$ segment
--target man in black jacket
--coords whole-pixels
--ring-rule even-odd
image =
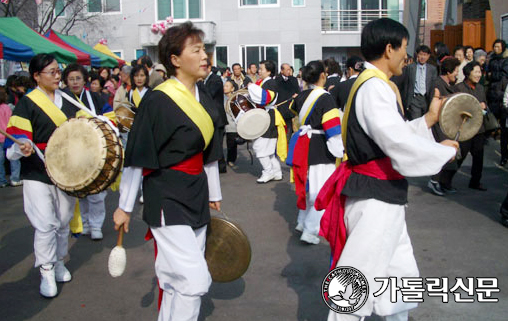
[[[351,56],[346,62],[346,71],[348,78],[346,81],[341,82],[334,87],[330,90],[330,94],[336,99],[337,105],[343,112],[352,87],[358,75],[362,70],[363,66],[361,57],[355,56]]]
[[[290,65],[284,62],[281,66],[281,70],[279,75],[275,79],[277,86],[277,90],[278,94],[277,103],[286,102],[278,107],[278,109],[285,121],[286,122],[288,137],[291,137],[292,131],[292,119],[295,115],[289,110],[289,108],[291,101],[285,101],[296,96],[300,91],[297,79],[292,75],[292,70]]]
[[[209,94],[216,103],[216,108],[218,109],[221,120],[222,126],[218,127],[220,137],[223,137],[225,124],[227,124],[227,118],[224,107],[224,96],[223,83],[221,77],[216,74],[212,72],[212,68],[210,60],[207,60],[208,68],[208,75],[204,81],[204,85]],[[218,161],[219,167],[219,172],[224,173],[227,171],[226,164],[224,157],[223,157]],[[223,142],[221,138],[221,152],[222,150],[222,144]]]

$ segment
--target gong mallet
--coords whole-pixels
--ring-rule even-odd
[[[460,136],[460,132],[463,126],[468,120],[472,118],[472,114],[468,112],[464,111],[463,110],[460,114],[462,118],[462,122],[459,127],[454,139],[457,143]],[[459,160],[462,158],[460,150],[460,146],[459,149],[457,151],[456,159]]]
[[[111,276],[115,278],[120,276],[124,273],[126,265],[126,252],[122,245],[123,241],[124,228],[123,223],[119,228],[118,238],[117,240],[117,244],[112,250],[109,256],[108,263],[108,269]]]

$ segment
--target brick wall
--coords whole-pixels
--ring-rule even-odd
[[[446,0],[427,0],[427,20],[424,22],[422,19],[421,24],[425,23],[425,31],[424,44],[430,46],[430,30],[437,29],[435,25],[441,25],[443,21],[444,9],[445,8]]]

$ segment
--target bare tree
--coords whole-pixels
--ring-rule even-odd
[[[0,7],[0,14],[6,17],[11,17],[16,16],[40,33],[43,34],[52,29],[64,34],[68,34],[71,29],[77,25],[90,24],[94,23],[98,15],[95,13],[88,13],[87,6],[89,1],[77,0],[42,0],[42,4],[36,5],[35,0],[11,0],[6,3],[2,3]]]

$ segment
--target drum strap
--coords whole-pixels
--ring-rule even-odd
[[[299,118],[301,125],[306,124],[306,122],[310,115],[314,109],[314,107],[319,97],[320,97],[324,94],[327,93],[323,88],[319,87],[315,88],[315,90],[314,88],[305,101],[299,114]]]
[[[67,117],[55,103],[43,92],[40,89],[36,88],[28,94],[26,96],[36,104],[45,114],[49,116],[49,117],[57,127],[67,120]]]

